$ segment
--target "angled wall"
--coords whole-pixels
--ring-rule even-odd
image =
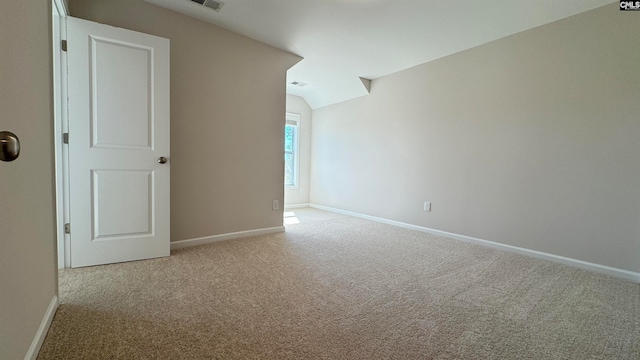
[[[558,255],[635,272],[640,272],[640,87],[640,20],[637,13],[620,13],[617,4],[612,4],[372,81],[370,96],[314,110],[312,136],[311,202],[322,205]],[[432,202],[432,212],[423,212],[423,201]]]

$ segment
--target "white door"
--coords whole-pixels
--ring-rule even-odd
[[[169,40],[149,35],[69,17],[67,21],[68,93],[69,125],[70,251],[72,267],[86,266],[151,258],[169,255],[169,94]],[[168,159],[162,164],[160,158]]]

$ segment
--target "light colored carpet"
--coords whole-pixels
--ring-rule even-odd
[[[175,251],[167,258],[60,271],[60,305],[38,359],[637,359],[640,355],[640,285],[578,269],[365,220],[312,209],[294,209],[300,224],[288,226],[286,233],[230,241]]]

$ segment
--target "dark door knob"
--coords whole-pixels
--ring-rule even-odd
[[[20,143],[18,137],[14,134],[5,130],[0,133],[0,160],[7,162],[13,161],[19,156],[20,150]]]
[[[165,164],[167,162],[167,158],[165,157],[161,157],[158,159],[158,163],[163,164]]]

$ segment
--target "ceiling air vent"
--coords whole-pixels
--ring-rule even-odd
[[[191,0],[191,1],[207,7],[212,9],[217,12],[219,12],[223,6],[224,2],[213,0]]]

